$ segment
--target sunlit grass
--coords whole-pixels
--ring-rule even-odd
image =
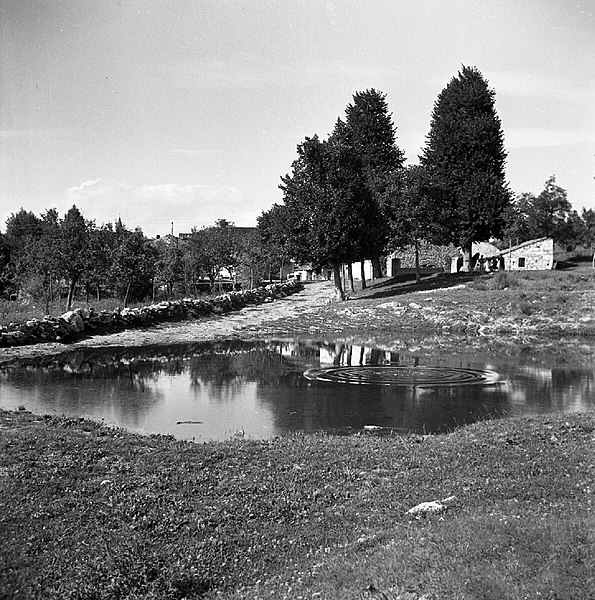
[[[25,598],[218,598],[299,598],[485,598],[589,598],[594,589],[594,415],[501,420],[474,424],[444,436],[292,436],[265,441],[237,440],[201,445],[160,437],[142,437],[81,420],[39,417],[22,412],[0,413],[1,538],[0,596],[9,597],[16,588]],[[454,495],[457,499],[440,515],[414,518],[405,512],[418,503]]]

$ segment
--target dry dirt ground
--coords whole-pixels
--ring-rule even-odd
[[[67,345],[56,343],[0,349],[0,365],[20,359],[30,359],[85,347],[164,345],[232,339],[245,340],[291,338],[324,339],[419,353],[439,350],[457,354],[481,351],[491,354],[529,353],[541,356],[556,354],[577,362],[591,361],[595,355],[595,289],[590,283],[583,289],[562,293],[557,301],[554,293],[532,292],[528,294],[514,290],[477,290],[472,281],[456,278],[429,278],[419,285],[402,287],[380,283],[344,303],[335,302],[332,282],[307,283],[300,292],[274,302],[250,306],[238,311],[191,321],[167,323],[144,329],[132,329],[108,335],[95,335]]]
[[[29,358],[57,353],[84,347],[163,345],[177,343],[239,338],[250,339],[291,333],[293,326],[298,329],[307,329],[308,313],[327,305],[333,300],[333,284],[329,282],[319,282],[305,287],[301,291],[285,298],[269,303],[248,306],[240,310],[218,316],[205,317],[199,320],[167,323],[144,329],[132,329],[112,334],[92,336],[70,344],[51,343],[0,349],[0,364],[23,358]]]

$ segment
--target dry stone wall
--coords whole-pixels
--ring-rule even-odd
[[[126,329],[147,327],[162,322],[195,319],[214,314],[221,314],[242,308],[248,305],[269,302],[296,292],[303,288],[298,281],[290,281],[249,290],[228,292],[208,300],[191,298],[175,301],[166,301],[137,308],[128,308],[96,312],[92,309],[77,308],[58,317],[47,316],[42,319],[32,319],[23,323],[14,323],[0,327],[0,347],[17,346],[48,342],[68,343],[87,335],[110,333]]]

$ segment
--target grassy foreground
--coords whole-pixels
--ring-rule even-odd
[[[294,436],[266,441],[237,440],[199,445],[157,436],[143,437],[87,421],[35,415],[24,412],[0,412],[0,598],[138,599],[143,598],[355,598],[448,599],[595,598],[595,414],[499,420],[472,425],[443,436]],[[415,518],[405,512],[421,502],[453,496],[457,497],[444,513]]]

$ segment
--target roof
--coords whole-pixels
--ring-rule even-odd
[[[474,255],[478,253],[482,256],[486,258],[497,257],[502,253],[497,247],[492,244],[485,242],[472,243],[472,254]]]
[[[503,255],[535,244],[540,243],[553,238],[544,237],[538,238],[531,240],[526,241],[512,247],[508,248],[502,249],[499,253]]]

